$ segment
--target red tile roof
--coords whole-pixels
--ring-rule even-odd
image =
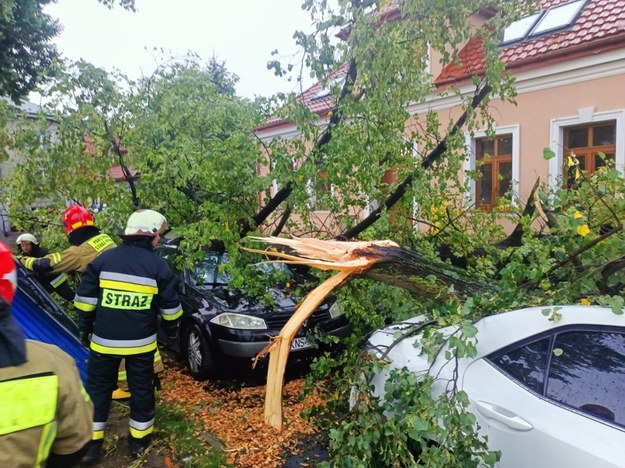
[[[315,113],[320,116],[324,116],[335,106],[335,97],[331,94],[321,97],[316,96],[325,88],[320,81],[299,95],[297,100],[305,105],[310,111]],[[266,130],[280,126],[289,123],[288,119],[276,116],[269,119],[261,126],[256,129],[257,131]],[[343,65],[329,76],[328,83],[333,80],[343,78],[347,72],[348,65]]]
[[[625,46],[625,0],[589,0],[573,25],[564,30],[505,46],[500,57],[506,64],[507,68],[511,69],[547,61],[551,63],[576,56],[590,55]],[[441,87],[465,81],[469,76],[482,74],[484,67],[484,57],[482,51],[482,38],[476,37],[468,42],[459,53],[460,64],[450,63],[444,68],[434,82],[436,86]],[[325,116],[334,106],[333,97],[315,98],[323,86],[319,82],[298,96],[298,100],[320,116]],[[289,124],[289,120],[281,117],[273,117],[255,130],[259,131],[267,130]],[[541,0],[539,9],[546,10],[551,7],[569,2],[571,0]],[[394,1],[391,6],[384,10],[384,14],[395,19],[397,8]],[[347,70],[347,64],[332,74],[331,79],[344,76]],[[484,10],[479,13],[486,17],[492,16],[493,10]]]
[[[120,165],[116,165],[109,168],[109,175],[117,182],[122,182],[126,180]],[[138,171],[134,169],[129,167],[128,169],[131,175],[132,179],[137,179],[139,175]]]
[[[558,61],[568,57],[590,55],[625,46],[625,0],[590,0],[584,7],[579,17],[574,24],[565,30],[527,40],[504,47],[500,58],[505,62],[508,69],[516,68],[533,64]],[[476,38],[468,42],[459,54],[460,64],[454,63],[448,64],[436,79],[435,84],[439,87],[463,81],[472,75],[480,74],[484,67],[484,59],[481,49],[482,39]],[[543,0],[540,5],[542,11],[559,4],[567,3],[568,0]]]

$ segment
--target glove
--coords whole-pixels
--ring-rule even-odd
[[[23,256],[19,258],[20,263],[26,268],[29,270],[33,270],[33,265],[36,259],[36,258],[33,257]]]
[[[79,339],[82,345],[88,348],[90,347],[90,337],[91,333],[87,332],[80,331],[79,334]]]

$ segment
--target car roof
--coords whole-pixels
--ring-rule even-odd
[[[506,347],[542,333],[577,325],[588,326],[615,326],[625,328],[625,315],[617,315],[610,308],[595,306],[560,305],[520,309],[484,317],[474,323],[477,329],[476,344],[477,354],[474,359],[483,357]],[[390,357],[400,363],[419,367],[428,368],[427,356],[420,354],[420,333],[412,334],[397,342],[402,330],[409,331],[409,326],[427,322],[427,317],[421,315],[379,330],[370,337],[368,345],[376,348],[385,349],[393,343],[396,344],[388,352]],[[448,326],[438,330],[448,338],[458,330],[458,326]],[[554,319],[554,314],[558,314],[558,320]]]
[[[479,320],[475,325],[478,330],[477,339],[478,357],[484,356],[517,342],[539,334],[545,332],[575,325],[592,326],[616,326],[625,328],[625,315],[619,315],[613,312],[611,308],[597,306],[564,305],[560,306],[535,307],[516,310],[486,317]]]

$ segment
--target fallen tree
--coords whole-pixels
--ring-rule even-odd
[[[615,179],[610,170],[586,179],[582,185],[560,193],[560,198],[553,198],[548,210],[544,209],[537,182],[518,225],[506,239],[471,253],[487,266],[461,268],[434,257],[403,247],[392,241],[347,242],[306,238],[250,237],[249,240],[267,244],[269,248],[265,250],[246,248],[250,252],[260,253],[283,263],[339,272],[322,283],[309,294],[275,339],[259,356],[270,353],[264,421],[280,431],[282,425],[282,408],[281,395],[284,371],[292,340],[302,324],[331,291],[356,277],[371,279],[408,290],[416,302],[425,300],[447,302],[451,298],[456,300],[456,307],[467,307],[467,303],[475,304],[477,297],[490,297],[489,314],[515,306],[556,304],[577,302],[610,305],[616,313],[621,313],[624,303],[621,293],[625,284],[623,273],[625,266],[622,254],[623,231],[619,213],[623,208],[617,189],[611,195],[605,191],[610,183],[622,185],[623,179]],[[533,230],[531,225],[539,219],[546,223],[548,230],[544,232]],[[584,215],[576,207],[584,209]]]
[[[451,295],[462,299],[479,292],[494,292],[496,285],[466,271],[436,259],[429,258],[404,248],[391,241],[347,242],[301,238],[288,239],[273,237],[266,238],[250,237],[249,240],[264,242],[274,247],[285,248],[287,251],[247,249],[246,250],[278,258],[283,264],[304,265],[321,269],[339,271],[310,292],[270,345],[260,352],[257,358],[269,353],[270,357],[267,379],[265,411],[265,421],[279,431],[282,427],[282,391],[285,369],[292,340],[303,323],[323,301],[332,290],[339,287],[355,276],[365,277],[404,288],[416,296]]]

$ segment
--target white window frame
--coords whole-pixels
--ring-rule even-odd
[[[511,183],[512,193],[512,202],[515,206],[518,202],[519,196],[520,168],[520,126],[518,125],[495,127],[494,132],[495,136],[510,134],[512,135],[512,179]],[[476,167],[476,140],[487,137],[486,130],[477,131],[472,134],[468,132],[465,133],[465,146],[468,151],[468,158],[465,158],[464,165],[464,173],[466,178],[467,171],[475,171]],[[469,190],[468,199],[471,206],[475,207],[476,203],[476,185],[475,180],[471,178],[469,181]]]
[[[625,109],[606,112],[594,112],[594,108],[580,108],[576,116],[552,119],[550,125],[550,149],[557,155],[549,161],[549,186],[551,190],[555,190],[559,188],[561,184],[563,163],[564,159],[564,129],[568,127],[612,121],[616,121],[616,136],[615,159],[615,167],[620,171],[621,175],[625,175]]]
[[[308,206],[311,211],[318,212],[326,212],[330,210],[316,209],[317,199],[317,195],[315,191],[315,181],[313,178],[309,178],[306,183],[306,190],[309,196]],[[330,192],[329,190],[330,197],[335,197],[335,188],[334,184],[330,184]]]

